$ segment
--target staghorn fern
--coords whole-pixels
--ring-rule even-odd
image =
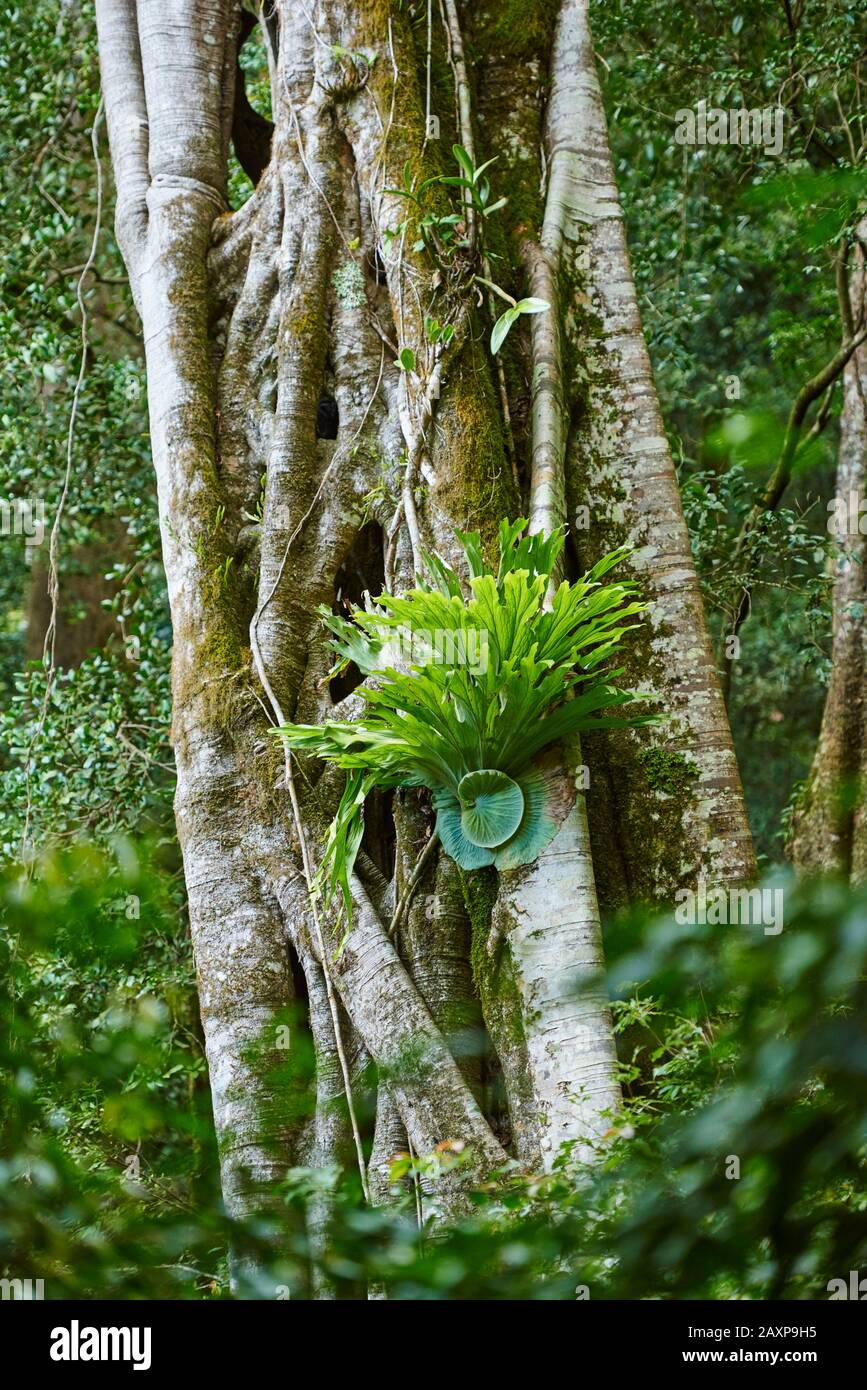
[[[554,759],[542,750],[579,731],[647,722],[647,717],[629,719],[603,713],[639,697],[610,684],[622,672],[602,670],[645,605],[634,600],[635,585],[600,581],[628,553],[624,548],[607,555],[577,583],[562,582],[546,604],[549,580],[565,541],[562,533],[523,535],[527,522],[523,519],[499,525],[499,568],[492,572],[483,560],[479,533],[456,533],[469,567],[471,597],[466,600],[457,573],[437,555],[424,555],[427,577],[405,595],[382,594],[351,614],[351,622],[319,608],[339,658],[332,675],[353,663],[372,681],[360,692],[367,708],[358,722],[327,722],[319,726],[287,725],[275,731],[293,748],[315,753],[348,771],[346,787],[328,835],[318,886],[328,902],[339,885],[351,920],[349,878],[362,836],[364,799],[373,787],[422,786],[429,788],[437,814],[437,832],[445,852],[467,871],[492,864],[503,870],[533,861],[553,838],[572,799]],[[409,660],[400,661],[395,651],[410,646]]]

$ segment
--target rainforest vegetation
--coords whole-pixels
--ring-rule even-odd
[[[867,1262],[867,668],[867,5],[864,0],[479,0],[0,0],[0,772],[0,1277],[43,1279],[47,1299],[821,1299]]]

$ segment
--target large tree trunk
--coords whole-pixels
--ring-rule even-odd
[[[118,197],[117,228],[142,318],[164,557],[173,621],[177,805],[227,1205],[239,1217],[266,1202],[289,1164],[326,1162],[356,1148],[365,1188],[381,1199],[389,1145],[405,1136],[418,1155],[451,1140],[467,1145],[462,1175],[479,1176],[514,1154],[530,1166],[550,1162],[562,1140],[598,1140],[618,1099],[610,1021],[599,991],[574,992],[602,968],[596,865],[609,891],[665,895],[701,870],[735,881],[752,866],[742,800],[674,480],[637,315],[583,2],[565,0],[553,31],[545,4],[531,5],[519,57],[501,21],[447,4],[433,31],[434,90],[453,82],[457,112],[439,111],[444,139],[426,139],[426,25],[414,26],[405,6],[331,0],[316,7],[278,0],[268,25],[274,124],[270,158],[251,199],[236,213],[226,209],[226,167],[234,116],[251,114],[233,95],[239,10],[232,0],[97,0],[103,78]],[[674,718],[671,728],[596,746],[589,792],[593,853],[583,789],[548,852],[524,871],[461,875],[447,858],[433,864],[395,940],[384,929],[425,837],[430,810],[414,792],[369,816],[354,886],[354,924],[341,948],[332,921],[311,911],[307,888],[341,781],[312,763],[283,762],[269,724],[353,716],[359,697],[327,680],[329,659],[315,607],[389,583],[411,584],[423,545],[457,562],[454,528],[478,528],[490,550],[499,520],[526,511],[535,530],[560,523],[586,496],[595,522],[568,560],[572,567],[627,535],[642,547],[632,562],[652,598],[652,638],[629,656],[631,672]],[[552,310],[515,329],[501,364],[488,356],[489,310],[472,276],[491,272],[482,242],[435,274],[396,195],[406,163],[414,179],[451,170],[447,129],[481,161],[496,153],[513,201],[502,215],[496,276],[511,293],[544,295]],[[306,1120],[284,1076],[280,1040],[302,978],[319,1073]],[[362,1134],[356,1095],[369,1060],[379,1078],[376,1132]],[[455,326],[448,346],[425,342],[426,314]],[[627,445],[600,443],[613,411]],[[397,370],[395,348],[413,349],[416,372]],[[440,1195],[450,1210],[462,1201],[454,1178]],[[582,766],[577,745],[561,753],[566,772]],[[496,75],[509,69],[514,80],[507,103]],[[543,120],[540,87],[551,70],[550,102]],[[474,1055],[480,1008],[488,1042]],[[374,1172],[368,1185],[364,1157],[372,1138]],[[622,491],[619,522],[605,508]],[[575,259],[589,248],[589,277]],[[492,1097],[504,1086],[508,1116]],[[667,861],[676,827],[678,864]]]
[[[863,688],[865,647],[867,640],[867,581],[865,537],[858,523],[867,494],[867,345],[857,348],[845,368],[836,482],[836,501],[842,503],[847,519],[856,521],[838,536],[839,549],[834,565],[832,666],[819,737],[810,773],[793,815],[789,850],[796,867],[807,872],[839,872],[860,882],[867,874],[867,807],[863,798],[867,771],[867,736]],[[854,323],[859,324],[867,311],[867,279],[864,244],[867,239],[867,221],[862,221],[853,254],[854,259],[849,288],[849,306]],[[848,326],[844,325],[844,338],[851,335]]]
[[[560,137],[571,153],[571,174],[563,199],[568,202],[566,282],[570,287],[564,322],[578,367],[572,395],[573,425],[568,444],[568,493],[580,556],[587,565],[618,542],[634,545],[633,572],[650,604],[650,619],[630,646],[625,678],[669,717],[661,730],[616,733],[596,742],[590,752],[593,781],[607,784],[607,793],[591,800],[594,858],[605,899],[636,895],[666,900],[702,872],[711,884],[737,884],[755,876],[755,858],[719,677],[715,666],[677,482],[642,330],[587,17],[588,0],[575,1],[575,118]]]

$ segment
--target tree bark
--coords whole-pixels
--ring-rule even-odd
[[[839,549],[834,563],[832,604],[833,618],[832,664],[820,732],[810,773],[793,815],[789,851],[795,865],[804,872],[837,872],[860,882],[867,873],[867,811],[864,806],[864,775],[867,770],[867,742],[863,691],[865,643],[867,639],[867,592],[865,536],[858,529],[839,537]],[[857,348],[845,368],[836,479],[836,497],[855,518],[867,494],[867,345]],[[867,310],[864,241],[867,236],[867,221],[860,224],[849,288],[849,301],[854,322],[859,323]]]
[[[554,840],[533,865],[503,874],[493,922],[506,941],[515,965],[542,1160],[549,1167],[565,1141],[575,1144],[579,1155],[589,1158],[620,1102],[613,1035],[605,1001],[591,981],[604,970],[599,910],[585,798],[576,780],[583,761],[578,738],[559,752],[576,787],[573,804]],[[581,13],[577,4],[565,3],[561,8],[555,32],[551,64],[551,87],[544,134],[548,173],[547,191],[539,244],[527,243],[523,250],[532,294],[549,302],[550,312],[532,316],[530,531],[550,532],[566,522],[567,383],[564,370],[559,286],[566,229],[574,212],[570,198],[577,158],[569,143],[581,111],[575,64],[579,49]]]
[[[466,251],[438,269],[416,245],[412,216],[394,188],[451,170],[445,140],[427,138],[426,38],[404,7],[368,0],[307,5],[278,0],[266,29],[274,113],[269,162],[248,202],[236,212],[226,206],[226,172],[236,101],[238,6],[231,0],[97,0],[103,82],[117,188],[117,224],[146,343],[152,445],[172,623],[176,802],[227,1206],[239,1219],[274,1200],[279,1178],[291,1164],[345,1162],[353,1149],[373,1200],[387,1200],[389,1149],[406,1141],[417,1156],[457,1143],[464,1160],[435,1194],[445,1212],[461,1210],[461,1182],[495,1170],[511,1153],[532,1168],[550,1163],[564,1139],[588,1156],[618,1102],[611,1023],[598,987],[575,993],[603,968],[597,877],[612,881],[611,856],[591,834],[595,800],[606,801],[617,831],[612,852],[627,892],[664,894],[705,866],[734,880],[751,872],[750,850],[736,769],[635,303],[583,2],[564,0],[553,30],[545,3],[532,4],[526,60],[515,68],[514,122],[501,167],[515,173],[516,207],[504,216],[504,271],[520,293],[544,296],[552,308],[516,329],[503,365],[487,355],[488,309],[473,277],[491,265],[477,225]],[[534,531],[560,524],[583,495],[593,500],[595,525],[582,541],[582,561],[628,536],[641,546],[632,565],[652,595],[652,642],[630,654],[631,672],[673,717],[663,741],[669,783],[680,764],[678,867],[669,869],[667,790],[640,799],[620,765],[643,769],[646,735],[598,743],[588,801],[572,786],[583,761],[578,745],[557,754],[564,793],[563,827],[539,862],[508,875],[462,874],[444,856],[432,863],[393,941],[385,929],[424,842],[430,808],[407,796],[370,815],[353,885],[354,923],[348,935],[311,907],[308,882],[341,790],[332,770],[282,757],[272,724],[354,716],[361,700],[328,678],[330,659],[316,610],[389,584],[411,586],[425,547],[459,564],[454,529],[479,529],[490,553],[499,521],[527,509]],[[504,59],[502,30],[483,56],[478,40],[492,19],[447,5],[429,59],[456,87],[454,138],[487,159],[498,100],[489,76]],[[318,1073],[304,1112],[277,1039],[298,1000],[291,960],[301,964]],[[379,1093],[374,1129],[364,1133],[358,1094],[370,1061]],[[613,410],[625,423],[629,447],[602,453],[598,440]],[[423,321],[432,314],[455,329],[449,345],[429,343]],[[614,521],[599,499],[622,490],[622,520]],[[537,184],[547,169],[545,203],[517,196]],[[593,272],[584,284],[576,257],[589,247]],[[410,346],[416,368],[399,371],[396,353]],[[544,123],[540,91],[549,68],[552,85]],[[320,1233],[328,1211],[310,1217]]]
[[[754,878],[755,861],[741,784],[675,474],[642,329],[588,22],[588,0],[575,0],[570,68],[574,88],[573,117],[558,136],[570,157],[562,197],[566,209],[564,278],[570,289],[563,316],[576,367],[571,390],[573,422],[567,450],[567,490],[578,550],[586,565],[620,542],[635,547],[630,566],[650,606],[649,619],[627,647],[624,681],[648,694],[648,705],[667,716],[662,728],[610,733],[588,746],[592,782],[600,793],[591,803],[594,855],[605,901],[632,896],[668,900],[703,873],[711,884],[732,885]]]

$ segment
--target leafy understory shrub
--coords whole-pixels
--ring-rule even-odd
[[[346,788],[328,835],[318,885],[328,903],[338,884],[350,914],[348,881],[362,836],[364,799],[373,788],[427,787],[437,812],[436,831],[446,853],[467,871],[493,864],[502,871],[533,861],[552,840],[575,796],[556,759],[543,751],[578,731],[642,722],[604,713],[639,697],[611,684],[622,671],[604,668],[644,605],[636,600],[634,584],[601,582],[627,552],[613,551],[577,582],[562,581],[547,601],[549,582],[564,544],[563,533],[524,535],[526,519],[499,525],[499,567],[492,571],[482,558],[480,534],[455,532],[469,566],[469,598],[457,574],[439,555],[424,555],[425,577],[405,595],[383,593],[345,619],[319,608],[338,657],[334,675],[353,663],[368,680],[360,691],[367,709],[357,722],[330,721],[318,726],[288,724],[277,730],[291,748],[312,752],[347,770]],[[395,658],[409,650],[409,661]]]

